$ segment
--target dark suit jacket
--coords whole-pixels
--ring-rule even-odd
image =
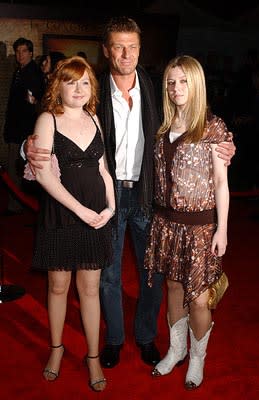
[[[153,194],[153,171],[154,147],[155,135],[160,125],[154,89],[151,79],[147,73],[142,67],[138,65],[137,70],[140,84],[142,119],[145,142],[143,159],[141,169],[139,184],[139,202],[145,213],[149,213],[152,206]],[[114,119],[112,105],[110,82],[110,71],[105,71],[100,77],[100,102],[98,112],[99,119],[104,132],[104,137],[108,166],[111,174],[114,180],[116,179],[115,172],[116,167],[115,156],[116,145]]]
[[[4,132],[4,138],[6,143],[16,143],[21,144],[22,142],[28,135],[33,133],[35,123],[37,116],[37,106],[34,104],[30,104],[27,100],[28,90],[30,90],[39,103],[44,92],[44,83],[42,74],[34,60],[31,61],[31,62],[22,68],[18,68],[14,73],[10,89],[5,121]]]

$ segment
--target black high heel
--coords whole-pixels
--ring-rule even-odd
[[[97,392],[103,391],[105,389],[106,385],[106,378],[104,377],[100,378],[97,378],[94,380],[89,379],[89,385],[91,389]],[[87,355],[86,358],[86,362],[90,375],[90,371],[89,367],[88,362],[90,359],[95,359],[99,358],[99,354],[95,356],[91,356]]]
[[[44,378],[48,381],[54,381],[58,378],[59,374],[59,371],[55,371],[47,366],[44,370],[43,372]],[[63,349],[63,353],[61,359],[62,360],[63,355],[65,350],[65,348],[63,344],[59,344],[61,345],[55,346],[51,345],[50,348],[53,349],[61,348]],[[50,379],[47,378],[48,374],[49,375],[53,377]],[[61,360],[60,362],[61,364]]]

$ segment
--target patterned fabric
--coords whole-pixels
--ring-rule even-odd
[[[221,258],[212,255],[210,250],[212,238],[217,225],[209,220],[204,222],[204,211],[215,209],[215,190],[213,180],[212,155],[211,144],[229,140],[230,136],[225,124],[220,118],[214,116],[207,124],[203,139],[197,144],[183,142],[185,134],[171,144],[169,140],[169,132],[158,140],[155,151],[155,202],[159,208],[155,210],[151,228],[149,243],[146,251],[145,266],[149,271],[149,285],[152,285],[152,273],[161,272],[168,278],[182,283],[185,291],[184,302],[185,306],[207,289],[210,285],[220,277],[222,271]],[[186,213],[196,212],[200,212],[201,216],[199,224],[193,225],[174,221],[166,217],[159,211],[162,206],[170,214],[170,210]]]

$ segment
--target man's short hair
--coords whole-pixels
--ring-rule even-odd
[[[21,37],[17,39],[13,44],[13,49],[16,53],[17,48],[22,45],[26,45],[28,50],[33,53],[33,44],[31,40]]]
[[[115,17],[111,18],[105,26],[103,33],[103,43],[105,44],[108,42],[110,33],[115,32],[134,32],[138,34],[140,40],[141,36],[141,30],[137,23],[131,18],[124,16],[117,16],[119,17]]]

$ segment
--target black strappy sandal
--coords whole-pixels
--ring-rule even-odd
[[[48,381],[54,381],[58,378],[59,374],[59,371],[55,371],[51,369],[47,366],[44,370],[43,372],[44,378]],[[61,345],[55,346],[51,345],[50,348],[52,349],[63,348],[63,351],[62,358],[65,350],[65,348],[63,344],[59,344]],[[53,379],[47,379],[47,376],[46,378],[45,374],[53,377]],[[60,362],[61,364],[61,361]]]
[[[89,378],[89,385],[91,389],[97,392],[103,391],[105,389],[106,385],[106,378],[102,377],[103,378],[98,378],[91,381]],[[88,360],[92,359],[96,359],[99,358],[99,354],[96,356],[91,356],[87,355],[86,357],[87,365],[89,372],[90,375],[89,365],[88,364]],[[97,385],[99,385],[100,384],[99,388]]]

